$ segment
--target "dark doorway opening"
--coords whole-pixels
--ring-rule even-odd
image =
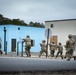
[[[16,39],[11,39],[11,52],[16,52]]]

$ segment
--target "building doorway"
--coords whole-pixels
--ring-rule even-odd
[[[58,40],[58,36],[52,36],[50,39],[50,43],[54,42],[57,46]]]
[[[50,43],[55,42],[53,43],[57,45],[58,41],[58,36],[54,35],[56,36],[51,36],[50,41]],[[56,47],[56,49],[57,49],[57,48]]]
[[[16,52],[16,39],[11,39],[11,52]]]

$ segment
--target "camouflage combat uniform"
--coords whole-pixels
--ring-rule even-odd
[[[1,51],[2,46],[1,42],[2,42],[0,37],[0,54],[2,54],[2,49]]]
[[[58,51],[56,57],[57,58],[60,52],[60,56],[63,60],[63,55],[62,57],[63,51],[63,47],[60,42],[58,46],[57,44]]]
[[[30,52],[31,46],[31,41],[30,36],[26,36],[25,40],[24,40],[26,44],[25,50],[26,52],[27,57],[30,57],[31,56]]]
[[[0,51],[2,46],[0,42]]]
[[[72,35],[70,35],[68,36],[69,40],[66,41],[66,47],[65,45],[66,49],[66,54],[67,60],[68,60],[72,59],[70,58],[73,57],[74,48],[75,42],[75,41],[72,37]]]
[[[45,42],[45,40],[43,40],[41,44],[40,42],[41,49],[39,57],[41,57],[41,55],[44,51],[46,54],[47,50],[46,52],[46,46],[47,46]]]
[[[54,57],[55,49],[55,45],[53,41],[51,45],[50,43],[50,51],[51,57]]]

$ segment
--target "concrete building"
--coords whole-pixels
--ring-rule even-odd
[[[50,38],[50,42],[54,41],[56,45],[57,44],[59,43],[57,42],[61,42],[63,46],[64,45],[65,45],[67,38],[68,40],[68,35],[71,34],[73,35],[73,37],[75,40],[76,42],[76,19],[65,19],[63,20],[57,20],[45,21],[45,28],[50,28],[52,32],[52,37]],[[75,45],[75,51],[76,49],[76,43]]]
[[[6,34],[7,48],[7,52],[14,52],[15,51],[16,53],[17,49],[17,42],[19,41],[23,41],[21,39],[27,38],[26,37],[28,34],[33,41],[34,39],[34,45],[31,49],[31,52],[40,52],[41,47],[40,46],[40,42],[41,44],[42,40],[46,39],[45,38],[44,34],[45,28],[32,27],[26,26],[20,26],[16,25],[18,26],[12,25],[0,25],[0,37],[2,41],[2,49],[4,52],[4,42],[5,38],[4,37],[4,27],[6,30]],[[19,51],[21,51],[21,43],[19,43]],[[25,44],[24,45],[25,47]],[[25,52],[25,49],[24,50]]]

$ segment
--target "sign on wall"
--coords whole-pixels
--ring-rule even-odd
[[[45,31],[45,37],[49,39],[52,35],[52,32],[50,28],[47,28]]]

